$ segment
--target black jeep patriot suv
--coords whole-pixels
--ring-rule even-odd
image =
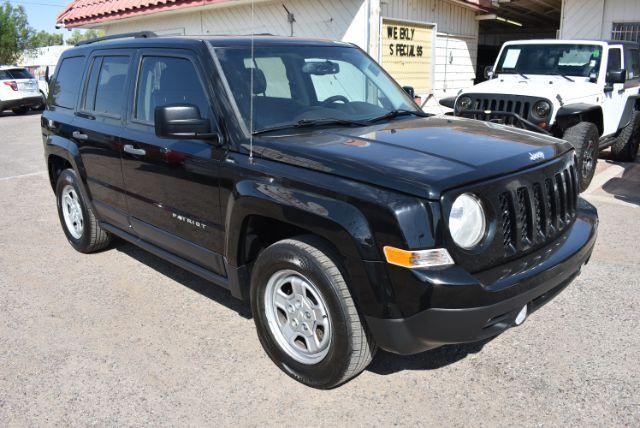
[[[454,117],[427,117],[387,73],[360,49],[346,43],[265,36],[163,38],[146,36],[94,41],[66,51],[56,69],[42,123],[45,155],[64,233],[73,247],[84,254],[105,248],[113,236],[125,239],[248,300],[263,347],[274,362],[289,375],[311,387],[328,388],[341,384],[365,369],[377,348],[408,355],[446,344],[470,342],[490,337],[524,321],[526,316],[554,297],[578,275],[594,247],[598,220],[595,208],[578,197],[574,149],[561,140],[496,124]]]

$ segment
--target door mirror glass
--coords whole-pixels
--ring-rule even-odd
[[[484,68],[484,76],[486,79],[490,79],[493,78],[494,74],[493,68],[494,67],[489,65]]]
[[[156,107],[154,112],[155,132],[157,136],[162,138],[185,139],[199,139],[218,140],[218,135],[215,133],[211,133],[211,125],[209,120],[201,117],[199,108],[191,104],[173,104]]]
[[[610,84],[621,84],[625,83],[626,79],[626,70],[622,69],[614,69],[616,70],[611,70],[607,72],[606,78],[606,82]]]

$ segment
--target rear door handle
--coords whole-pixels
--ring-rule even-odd
[[[135,148],[133,145],[127,144],[125,145],[124,146],[124,151],[127,153],[139,156],[143,156],[146,155],[146,151],[143,149]]]
[[[78,131],[73,131],[72,133],[72,137],[78,140],[80,140],[84,141],[88,139],[88,135],[86,134],[84,134]]]

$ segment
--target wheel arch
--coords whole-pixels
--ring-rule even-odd
[[[225,220],[226,235],[225,248],[225,258],[230,269],[242,272],[234,281],[239,289],[234,293],[243,298],[248,298],[251,268],[253,262],[265,247],[280,240],[302,235],[309,235],[321,240],[334,252],[349,279],[347,282],[355,301],[370,301],[374,299],[372,286],[363,260],[380,260],[379,251],[375,245],[373,234],[365,217],[357,208],[344,201],[332,199],[324,196],[284,187],[275,183],[245,180],[237,183],[229,198]],[[381,283],[374,286],[382,288],[385,284]]]
[[[629,96],[625,104],[625,108],[624,109],[618,125],[618,130],[622,129],[629,125],[632,117],[632,113],[635,111],[640,111],[640,94],[635,94]]]
[[[566,104],[559,109],[556,115],[556,123],[560,136],[567,129],[581,122],[590,122],[595,124],[598,129],[599,135],[602,136],[604,129],[603,111],[601,107],[602,106],[584,103],[576,103],[572,104]]]

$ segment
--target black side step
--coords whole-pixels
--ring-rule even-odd
[[[161,248],[154,245],[116,227],[104,222],[100,222],[100,226],[110,233],[111,233],[159,257],[209,281],[226,289],[230,288],[228,279],[222,276],[193,263],[175,255]]]

